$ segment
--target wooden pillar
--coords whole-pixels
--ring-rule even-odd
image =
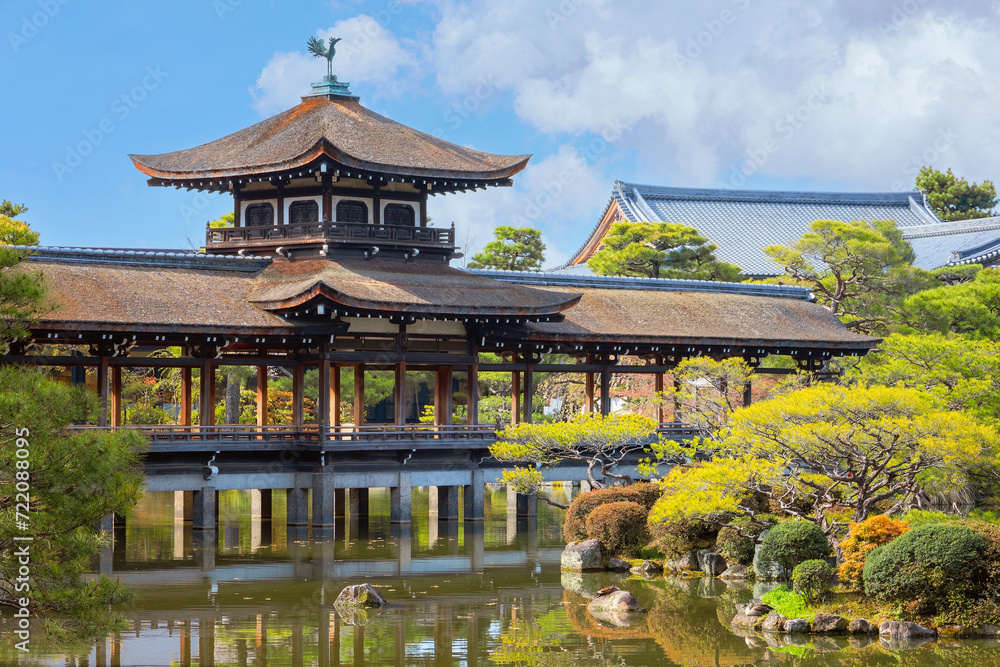
[[[300,361],[293,366],[292,389],[292,417],[293,425],[300,427],[304,424],[304,364]]]
[[[234,208],[234,227],[242,227],[241,214],[241,209],[240,186],[239,184],[233,184]]]
[[[748,380],[744,385],[742,399],[743,406],[746,407],[750,406],[752,402],[752,380]]]
[[[419,224],[422,228],[427,226],[427,196],[426,191],[422,194],[419,205],[419,213],[420,219]]]
[[[257,380],[256,387],[257,397],[256,401],[257,415],[257,426],[266,426],[268,423],[268,366],[259,366],[257,370]]]
[[[215,368],[210,358],[204,358],[202,364],[200,382],[200,390],[201,396],[199,412],[200,414],[200,425],[205,426],[210,426],[215,424],[215,390],[216,386],[215,375]]]
[[[478,362],[474,362],[468,366],[467,397],[468,425],[479,425],[478,411],[479,397]]]
[[[664,410],[663,397],[662,395],[664,391],[664,372],[656,372],[654,375],[654,390],[657,396],[656,409],[656,420],[661,425],[664,421]]]
[[[381,225],[381,195],[380,186],[376,184],[373,191],[373,216],[372,220],[374,225]]]
[[[332,175],[329,173],[322,173],[322,202],[321,221],[328,222],[333,221],[332,196]]]
[[[340,367],[336,364],[331,364],[330,373],[330,422],[331,426],[341,426],[341,412],[340,408],[341,402],[341,380]]]
[[[523,390],[523,422],[528,424],[532,423],[533,417],[533,389],[534,391],[533,374],[534,364],[529,361],[524,375]]]
[[[404,426],[406,422],[405,382],[406,376],[406,361],[399,361],[395,367],[394,397],[395,419],[396,426]]]
[[[181,383],[179,420],[181,425],[190,427],[192,419],[192,369],[188,367],[181,368]]]
[[[594,412],[595,380],[595,375],[592,371],[585,373],[585,400],[584,411],[589,414]]]
[[[115,366],[110,369],[111,373],[110,406],[110,425],[116,427],[122,425],[122,407],[122,368],[119,366]]]
[[[365,424],[365,397],[364,364],[356,364],[354,368],[354,421],[356,427]]]
[[[610,393],[611,373],[609,364],[604,364],[601,376],[601,393],[600,404],[601,414],[605,416],[609,415],[611,411],[611,398]]]
[[[277,197],[276,224],[281,225],[285,224],[284,205],[285,198],[284,195],[284,186],[280,183],[277,187]]]
[[[101,412],[99,418],[99,426],[104,427],[108,426],[109,398],[109,356],[101,356],[99,364],[97,368],[97,386],[101,407]]]
[[[331,375],[331,364],[329,360],[324,359],[319,362],[318,375],[317,419],[317,423],[321,426],[327,426],[331,425],[332,401],[332,394],[330,385]]]
[[[520,372],[513,370],[512,375],[511,400],[511,423],[515,425],[520,423],[520,418],[521,414],[520,407]]]

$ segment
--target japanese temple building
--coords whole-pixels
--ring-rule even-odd
[[[465,519],[483,518],[483,483],[496,479],[498,467],[486,450],[495,437],[494,424],[479,424],[479,372],[511,373],[513,418],[531,420],[536,372],[580,373],[586,378],[586,409],[609,412],[612,373],[652,374],[659,388],[673,365],[691,356],[742,357],[755,365],[767,355],[788,355],[805,371],[815,371],[833,357],[865,354],[878,341],[850,332],[801,287],[460,270],[448,264],[457,255],[454,228],[428,225],[428,196],[510,185],[531,156],[501,156],[463,148],[396,123],[365,108],[335,77],[327,77],[296,107],[214,142],[174,153],[130,156],[152,185],[233,194],[235,225],[208,229],[203,252],[40,247],[22,266],[44,272],[54,306],[32,328],[33,340],[10,350],[4,361],[89,370],[106,408],[97,427],[123,427],[122,368],[179,368],[181,385],[177,426],[142,427],[152,439],[147,464],[147,490],[189,492],[195,527],[212,528],[218,489],[287,489],[289,525],[306,525],[311,489],[313,526],[329,527],[349,499],[351,514],[365,513],[367,488],[390,487],[393,521],[408,522],[411,487],[435,486],[439,517],[458,518],[459,488],[463,488]],[[216,376],[221,366],[257,366],[257,425],[215,424]],[[395,378],[392,423],[365,423],[365,371],[391,371]],[[413,423],[404,388],[408,371],[434,373],[434,424]],[[272,424],[267,413],[268,369],[286,368],[293,378],[291,423]],[[304,379],[307,369],[319,369],[315,424],[306,419]],[[467,423],[452,424],[452,400],[459,391],[468,403]],[[567,467],[548,471],[551,479],[581,479],[582,469]],[[340,403],[344,396],[354,396],[353,418],[341,418]],[[181,357],[152,356],[168,346],[182,349]],[[352,387],[340,384],[344,367],[354,369]],[[502,363],[481,363],[484,351],[501,355]]]

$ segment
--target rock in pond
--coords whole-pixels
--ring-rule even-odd
[[[367,583],[345,587],[338,596],[333,606],[349,608],[380,608],[387,604],[385,599],[374,587]]]
[[[775,612],[770,612],[764,619],[761,625],[761,629],[766,632],[782,632],[787,619],[783,616]]]
[[[561,568],[565,570],[582,571],[603,570],[602,559],[602,551],[598,539],[589,539],[582,541],[569,543],[561,555]]]
[[[691,551],[682,555],[678,558],[670,562],[674,569],[681,571],[698,571],[699,569],[698,556],[696,551]]]
[[[745,566],[737,564],[729,567],[719,575],[720,578],[725,579],[741,580],[748,579],[750,574],[749,568]]]
[[[722,556],[713,552],[709,552],[702,555],[699,551],[699,565],[701,570],[709,576],[714,577],[719,576],[728,569],[728,564]]]
[[[626,612],[637,612],[641,611],[641,607],[632,594],[627,591],[621,590],[614,586],[602,590],[597,597],[588,604],[588,611],[592,613],[599,612],[613,612],[617,613]]]
[[[663,572],[663,567],[651,560],[645,560],[639,565],[630,569],[630,571],[635,574],[653,575],[658,574]]]
[[[903,639],[930,637],[936,637],[936,630],[926,628],[915,623],[900,621],[884,621],[879,628],[879,635]]]
[[[828,614],[817,614],[812,623],[812,633],[842,633],[848,630],[849,623],[846,619],[840,616]]]
[[[784,625],[784,632],[791,634],[809,634],[811,630],[810,622],[805,619],[800,618],[798,619],[791,619],[786,621]]]
[[[620,558],[616,557],[611,557],[609,560],[607,569],[613,571],[627,571],[631,569],[631,565],[626,561]]]
[[[752,630],[759,628],[763,623],[765,616],[751,616],[742,612],[735,615],[731,622],[731,626],[738,628],[742,628]]]
[[[853,619],[848,626],[848,633],[857,635],[858,634],[868,635],[869,634],[877,634],[878,630],[875,626],[865,619]]]

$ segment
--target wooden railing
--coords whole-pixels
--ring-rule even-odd
[[[455,230],[427,227],[335,222],[315,222],[295,224],[207,229],[206,242],[208,246],[251,246],[261,244],[269,245],[310,241],[395,244],[407,246],[453,248],[455,244]]]

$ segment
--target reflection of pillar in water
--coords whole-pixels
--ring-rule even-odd
[[[293,617],[292,650],[292,663],[293,667],[302,667],[304,659],[304,654],[303,621],[303,617],[301,613],[296,613]]]
[[[480,522],[471,522],[464,525],[465,545],[465,550],[471,554],[472,568],[472,572],[483,572],[485,561],[485,533],[484,524]]]
[[[100,574],[111,575],[113,570],[113,561],[115,546],[114,514],[110,514],[102,518],[97,527],[100,532],[104,533],[107,540],[106,544],[100,548],[99,559],[98,570]]]
[[[339,617],[336,613],[332,613],[330,618],[332,625],[332,630],[330,642],[331,651],[330,652],[330,665],[340,666],[341,662],[341,626]]]
[[[367,539],[368,535],[369,515],[369,489],[365,488],[350,488],[347,493],[348,499],[348,539]]]
[[[335,541],[332,535],[328,535],[326,539],[320,539],[315,535],[312,544],[312,560],[313,572],[312,576],[314,580],[322,582],[333,578],[333,569],[335,558]]]
[[[527,556],[527,562],[530,564],[537,561],[538,551],[538,523],[537,518],[529,517],[518,517],[518,525],[517,530],[519,539],[519,543],[525,551]]]
[[[121,667],[122,639],[120,633],[114,633],[111,638],[110,653],[111,667]]]
[[[318,663],[322,667],[330,664],[330,637],[331,633],[330,626],[330,611],[321,605],[319,612],[318,619],[317,637],[318,643]]]
[[[395,625],[395,634],[394,649],[395,665],[402,665],[406,664],[406,640],[405,617],[398,616]],[[471,667],[472,663],[468,664]]]
[[[439,611],[435,614],[434,629],[434,663],[440,665],[452,665],[452,633],[451,618]]]
[[[199,621],[199,667],[213,667],[215,663],[214,661],[215,639],[215,629],[214,618],[210,617],[202,617]]]
[[[399,574],[410,574],[412,566],[412,530],[410,524],[404,524],[391,527],[391,534],[396,543],[396,552]]]
[[[95,643],[95,655],[97,667],[107,667],[107,643],[105,637],[100,637]]]
[[[248,663],[249,654],[247,644],[247,640],[244,638],[238,638],[236,641],[236,649],[237,665],[247,665]]]
[[[297,579],[305,579],[313,575],[311,565],[307,562],[307,558],[309,549],[308,534],[308,528],[304,527],[290,528],[288,530],[288,535],[287,554],[293,568],[293,576]]]
[[[467,654],[466,664],[471,666],[480,664],[479,635],[479,626],[477,612],[470,608],[467,620],[466,643],[466,656]]]
[[[214,572],[215,566],[216,547],[214,541],[211,543],[199,543],[194,546],[193,552],[195,565],[199,567],[202,572],[209,573]],[[206,537],[206,534],[210,532],[214,535],[214,531],[199,531],[201,537]]]
[[[353,661],[355,666],[360,667],[364,666],[365,640],[365,627],[360,625],[358,626],[353,626],[352,630],[354,642],[354,657]]]
[[[256,618],[256,653],[259,665],[267,665],[267,614],[258,614]]]
[[[191,628],[190,619],[185,619],[181,624],[179,635],[181,667],[191,667],[191,655],[192,651],[191,642]]]

